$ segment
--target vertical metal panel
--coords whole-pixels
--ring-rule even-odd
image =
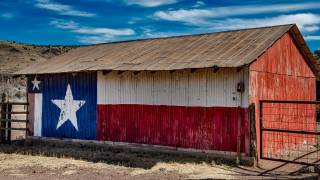
[[[316,81],[315,76],[305,61],[299,50],[296,46],[290,34],[286,33],[269,49],[256,61],[249,66],[249,101],[256,104],[256,128],[258,133],[260,129],[260,122],[258,121],[260,116],[259,109],[259,100],[306,100],[311,101],[316,100]],[[257,145],[259,154],[260,156],[260,134],[257,133]],[[280,114],[285,112],[275,112]]]
[[[43,98],[42,93],[35,93],[34,96],[34,136],[42,136],[42,111],[43,105],[42,107]]]
[[[105,102],[111,103],[112,104],[120,101],[120,88],[121,90],[120,83],[120,77],[122,76],[117,75],[117,72],[112,72],[106,75],[103,75],[102,72],[99,72],[99,77],[101,77],[97,79],[99,88],[98,89],[98,101],[97,101],[99,104]],[[107,94],[110,94],[108,97]]]
[[[188,100],[188,105],[191,106],[207,106],[207,92],[206,94],[207,88],[207,82],[206,84],[207,78],[207,70],[199,70],[192,73],[189,73],[188,82],[187,94]]]
[[[172,103],[171,99],[172,95],[171,84],[171,75],[169,71],[161,71],[153,74],[153,81],[151,82],[149,82],[153,84],[153,104],[162,105],[171,105]],[[136,93],[141,93],[139,92],[138,92]]]
[[[140,72],[139,74],[135,75],[136,81],[136,87],[137,85],[136,92],[136,104],[152,104],[154,103],[153,100],[154,93],[153,88],[153,75],[148,72]]]
[[[190,74],[186,71],[177,71],[173,73],[171,80],[172,86],[171,84],[172,90],[172,101],[171,103],[172,105],[183,106],[188,104],[188,79],[189,81],[188,74]]]
[[[155,73],[147,72],[142,72],[136,75],[132,72],[126,72],[119,74],[116,72],[112,72],[104,76],[102,72],[98,72],[98,104],[135,104],[158,105],[191,106],[195,106],[210,107],[214,106],[229,107],[236,107],[240,106],[244,107],[248,107],[248,72],[246,68],[238,72],[237,73],[236,68],[222,68],[216,73],[209,69],[200,69],[194,72],[192,72],[185,70],[171,73],[167,71],[160,71]],[[245,82],[245,91],[241,94],[236,90],[238,82]]]
[[[169,146],[202,149],[206,149],[228,151],[237,151],[238,118],[240,115],[241,135],[241,152],[245,152],[246,148],[246,142],[248,125],[247,108],[225,107],[199,107],[177,106],[151,105],[119,104],[106,104],[104,105],[98,105],[98,123],[97,136],[99,140],[105,140],[119,142],[125,142],[162,145]]]
[[[124,72],[120,77],[120,103],[123,104],[134,104],[135,102],[136,88],[136,83],[134,78],[132,74],[132,72]],[[111,93],[110,95],[112,95]]]
[[[213,106],[234,107],[240,106],[243,107],[248,107],[248,72],[247,67],[238,72],[233,68],[226,68],[219,71],[215,73],[212,71],[208,71],[207,80],[207,106]],[[244,84],[245,91],[241,94],[237,92],[237,83],[243,82]]]
[[[41,75],[43,91],[42,89],[43,96],[42,123],[42,135],[48,137],[61,137],[65,138],[86,139],[96,139],[96,115],[97,93],[97,84],[96,73],[79,73],[75,74],[65,74]],[[78,131],[75,127],[71,122],[70,119],[66,121],[59,127],[57,126],[60,116],[61,110],[57,105],[53,103],[53,100],[64,100],[67,93],[67,88],[69,84],[71,89],[73,100],[80,100],[85,102],[76,112]],[[68,112],[66,114],[62,114],[61,116],[66,116]]]

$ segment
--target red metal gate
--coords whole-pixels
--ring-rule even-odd
[[[314,101],[286,101],[260,100],[260,107],[260,155],[261,159],[275,160],[277,161],[307,165],[316,165],[320,164],[319,147],[320,144],[319,115],[320,102]]]

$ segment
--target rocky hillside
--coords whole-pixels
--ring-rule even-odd
[[[74,46],[42,46],[30,45],[20,44],[12,42],[0,42],[0,74],[10,74],[21,69],[25,68],[25,67],[38,62],[42,62],[47,60],[51,58],[52,57],[62,54],[69,51],[71,49],[76,47]]]
[[[12,73],[22,69],[26,67],[35,63],[46,61],[53,57],[65,53],[77,46],[42,46],[21,44],[13,42],[0,42],[0,94],[5,93],[9,95],[10,100],[24,100],[25,96],[26,79],[23,77],[13,78]]]

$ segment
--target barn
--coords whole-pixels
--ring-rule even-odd
[[[259,116],[259,100],[295,100],[312,101],[316,100],[316,70],[313,57],[296,25],[284,25],[202,34],[172,37],[137,40],[102,44],[79,47],[46,62],[34,65],[15,74],[26,75],[28,82],[27,90],[29,106],[29,135],[33,136],[105,141],[166,146],[185,149],[205,150],[215,152],[240,153],[244,156],[255,156],[255,151],[260,151]]]

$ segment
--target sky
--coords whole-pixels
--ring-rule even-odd
[[[173,36],[214,32],[257,27],[296,23],[312,51],[320,48],[320,1],[312,0],[208,0],[197,0],[193,1],[189,0],[0,0],[0,40],[13,41],[30,44],[45,45],[78,45],[102,43],[127,40]]]

